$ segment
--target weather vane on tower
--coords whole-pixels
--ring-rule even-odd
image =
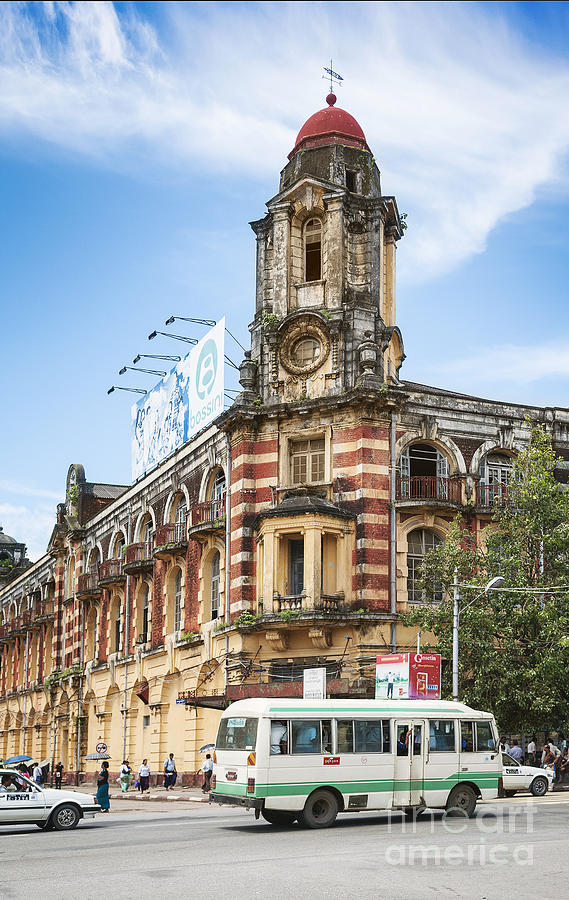
[[[334,83],[335,81],[339,87],[344,80],[341,75],[334,71],[332,67],[332,58],[330,61],[330,67],[323,67],[325,74],[322,78],[330,81],[330,93],[333,93],[334,87]]]

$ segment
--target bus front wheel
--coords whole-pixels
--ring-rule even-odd
[[[261,814],[265,820],[271,824],[279,826],[285,826],[292,825],[297,817],[293,814],[285,811],[266,809],[262,809]]]
[[[299,817],[299,822],[310,828],[324,828],[329,827],[335,822],[339,809],[338,802],[333,793],[327,790],[322,789],[315,791],[310,795],[305,804],[304,809]]]
[[[472,818],[476,807],[477,798],[475,793],[472,788],[467,785],[457,785],[451,792],[447,800],[446,809],[448,813],[462,814]]]

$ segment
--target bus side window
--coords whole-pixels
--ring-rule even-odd
[[[288,754],[288,723],[284,720],[271,720],[270,747],[270,755],[284,754]]]
[[[331,720],[323,720],[321,724],[321,752],[331,754],[332,752],[332,733]]]
[[[455,752],[455,722],[451,720],[430,720],[429,725],[429,752]]]
[[[314,753],[319,754],[321,751],[321,724],[320,720],[295,720],[291,721],[292,741],[291,753],[295,754],[307,754]]]
[[[460,723],[461,743],[460,748],[462,752],[474,752],[474,726],[472,721],[461,721]]]
[[[337,720],[338,753],[354,753],[353,734],[353,724],[352,720]]]
[[[476,723],[476,747],[477,751],[481,752],[495,749],[495,744],[490,722],[486,721],[481,721]]]
[[[387,753],[391,752],[391,748],[390,727],[391,725],[390,720],[382,720],[382,740],[383,752]]]
[[[382,729],[380,720],[368,720],[360,721],[356,720],[354,723],[355,739],[355,753],[382,753]]]

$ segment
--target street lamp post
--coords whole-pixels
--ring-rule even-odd
[[[453,624],[452,647],[452,697],[453,701],[458,701],[458,689],[459,681],[458,670],[459,648],[459,635],[460,613],[459,603],[460,597],[460,586],[458,580],[458,573],[455,571],[453,582]],[[482,596],[487,595],[492,591],[500,587],[504,584],[505,580],[502,576],[496,576],[488,582],[484,589],[471,601],[463,608],[466,609]]]

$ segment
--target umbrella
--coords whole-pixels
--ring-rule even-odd
[[[210,750],[215,748],[215,744],[211,743],[204,745],[200,748],[198,752],[201,753],[206,752]]]
[[[110,754],[106,753],[90,753],[83,758],[86,760],[98,760],[109,759],[111,758]]]
[[[42,768],[43,768],[50,765],[51,763],[50,759],[45,759],[39,763],[39,767]]]
[[[4,761],[4,765],[10,765],[23,762],[30,761],[32,758],[26,755],[17,755],[10,758]]]

